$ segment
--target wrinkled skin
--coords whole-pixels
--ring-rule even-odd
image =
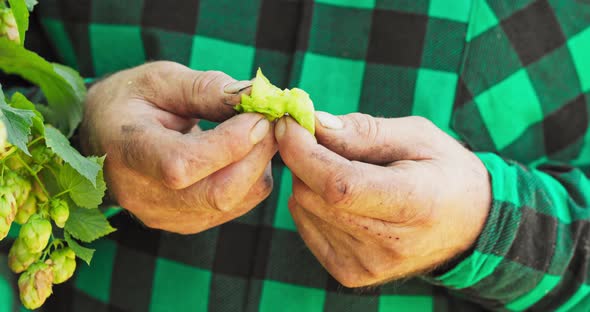
[[[369,286],[426,272],[448,261],[467,249],[474,243],[482,229],[491,204],[491,191],[487,170],[476,156],[424,118],[414,117],[385,119],[356,114],[336,117],[319,112],[316,132],[317,140],[290,118],[283,118],[274,126],[280,155],[293,174],[293,194],[289,202],[289,208],[301,236],[313,253],[327,270],[342,284],[349,287]]]
[[[118,73],[96,84],[89,90],[82,127],[81,143],[86,154],[102,155],[106,153],[105,175],[111,195],[124,207],[150,227],[186,234],[200,232],[233,219],[249,211],[269,195],[272,189],[272,178],[270,174],[270,161],[276,150],[272,126],[262,115],[252,113],[235,116],[233,105],[239,104],[241,93],[249,91],[250,81],[237,81],[220,71],[198,72],[173,62],[154,62]],[[213,130],[203,131],[196,124],[197,119],[224,121]]]

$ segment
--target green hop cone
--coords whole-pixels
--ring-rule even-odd
[[[4,173],[4,178],[3,185],[11,190],[13,193],[17,202],[17,206],[21,206],[25,201],[28,197],[32,188],[31,182],[23,177],[19,174],[13,171],[9,171]]]
[[[62,249],[56,250],[50,254],[50,258],[52,262],[53,270],[53,283],[58,284],[62,283],[66,281],[73,275],[76,268],[75,253],[71,248],[67,247]]]
[[[64,228],[65,224],[69,217],[69,208],[68,203],[64,200],[59,199],[55,199],[50,202],[50,210],[49,212],[51,217],[59,228]]]
[[[37,201],[35,196],[29,196],[22,205],[18,207],[18,210],[16,214],[15,221],[19,224],[24,224],[28,221],[31,216],[37,212]]]
[[[9,39],[7,40],[13,41],[19,43],[20,41],[20,37],[18,29],[14,15],[11,9],[7,8],[2,8],[4,9],[0,9],[0,37],[5,37]]]
[[[41,252],[35,253],[31,253],[28,249],[24,244],[22,239],[17,238],[11,247],[8,256],[8,265],[11,270],[16,273],[20,273],[24,271],[33,263],[39,259],[42,253]]]
[[[311,134],[315,134],[315,110],[313,104],[308,94],[303,90],[296,88],[282,90],[275,86],[263,75],[259,68],[251,90],[250,95],[244,94],[241,95],[241,103],[234,108],[240,113],[247,112],[255,112],[263,114],[266,118],[272,121],[288,114],[303,127],[308,130]]]
[[[19,235],[30,252],[40,252],[46,247],[52,232],[52,227],[50,221],[43,217],[38,214],[34,214],[36,215],[31,216],[27,222],[21,228]]]
[[[44,146],[40,145],[31,150],[31,152],[32,158],[35,163],[43,165],[49,162],[53,159],[54,155],[54,153],[48,148]]]
[[[16,199],[10,189],[6,187],[0,187],[0,240],[4,239],[7,235],[10,229],[12,222],[14,221],[17,209]]]
[[[0,122],[0,152],[4,152],[6,150],[7,140],[7,132],[5,124],[1,121]]]
[[[18,280],[18,285],[22,304],[28,309],[32,310],[41,307],[48,297],[52,294],[53,274],[53,268],[48,264],[41,262],[36,262],[29,267],[25,272],[21,274]]]
[[[32,189],[32,195],[34,195],[40,203],[41,202],[47,202],[49,199],[47,195],[44,192],[42,188],[38,182],[34,181]]]

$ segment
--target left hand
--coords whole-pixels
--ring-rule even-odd
[[[361,114],[352,114],[338,117],[319,112],[315,138],[288,116],[278,121],[275,131],[281,157],[293,173],[293,195],[289,202],[289,208],[301,236],[313,253],[334,278],[347,287],[358,287],[372,285],[427,272],[448,261],[470,248],[482,230],[491,204],[491,189],[487,169],[476,156],[424,118],[414,117],[383,119]]]

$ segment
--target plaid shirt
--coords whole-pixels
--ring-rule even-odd
[[[387,117],[423,115],[453,136],[467,144],[482,160],[490,172],[494,200],[485,227],[473,248],[436,273],[361,291],[344,288],[321,267],[299,237],[286,205],[291,189],[291,174],[278,157],[272,162],[276,191],[253,211],[236,220],[196,235],[179,235],[145,228],[123,212],[111,218],[118,231],[93,245],[98,249],[90,267],[80,263],[78,272],[69,284],[57,286],[45,309],[55,311],[462,311],[487,309],[510,310],[590,310],[590,134],[588,127],[590,96],[590,3],[580,0],[414,0],[199,0],[42,0],[35,12],[59,60],[79,69],[86,77],[98,77],[151,60],[172,60],[200,70],[219,69],[238,79],[250,79],[258,66],[280,87],[299,87],[309,92],[318,109],[341,115],[356,111]],[[16,305],[15,278],[0,262],[2,308]]]

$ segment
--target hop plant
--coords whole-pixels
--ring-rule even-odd
[[[27,222],[21,228],[19,233],[19,237],[23,240],[24,244],[30,252],[41,252],[47,245],[52,232],[52,227],[50,221],[43,217],[38,214],[34,214],[36,215],[31,216]]]
[[[47,194],[44,193],[43,190],[38,182],[35,181],[33,184],[32,191],[31,190],[32,194],[33,195],[37,198],[38,202],[46,202],[48,201],[48,197]]]
[[[5,187],[0,187],[0,240],[6,237],[10,229],[12,222],[14,221],[17,210],[16,200],[13,194],[9,188]]]
[[[8,40],[16,42],[20,42],[20,36],[18,30],[17,24],[13,13],[11,9],[7,8],[2,8],[4,9],[0,9],[0,37],[4,37],[8,38]]]
[[[24,244],[22,239],[17,238],[10,249],[8,257],[8,265],[11,270],[16,273],[20,273],[24,271],[33,263],[39,259],[42,253],[40,252],[34,253],[30,252]]]
[[[4,152],[6,147],[7,141],[7,131],[4,122],[0,121],[0,152]]]
[[[15,218],[15,222],[19,224],[24,224],[28,221],[31,216],[37,212],[37,200],[35,196],[29,196],[22,205],[18,207],[18,210]]]
[[[66,281],[73,275],[76,268],[75,252],[71,248],[67,247],[66,248],[58,249],[51,253],[50,257],[53,268],[53,283],[58,284],[62,283]]]
[[[29,267],[24,273],[22,273],[18,280],[18,284],[21,302],[28,309],[38,309],[52,293],[53,273],[53,267],[43,262],[36,262]]]
[[[37,146],[31,150],[31,155],[34,162],[39,165],[43,165],[49,162],[53,159],[54,155],[54,153],[49,149],[43,146]]]
[[[5,177],[4,178],[3,185],[11,190],[16,200],[17,206],[23,205],[25,201],[28,197],[32,188],[31,182],[20,175],[14,171],[9,171],[4,173]]]
[[[50,210],[49,212],[51,217],[55,223],[59,228],[64,228],[65,224],[69,217],[69,208],[68,203],[64,200],[59,199],[55,199],[50,202]]]

